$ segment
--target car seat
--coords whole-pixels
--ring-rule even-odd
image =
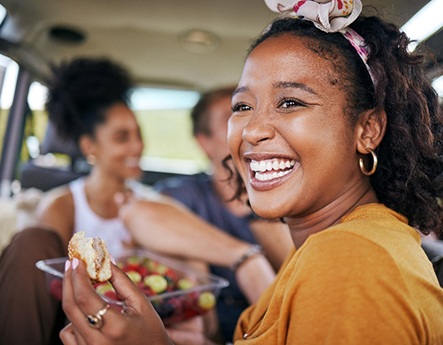
[[[74,142],[64,139],[57,133],[53,124],[49,121],[44,139],[40,147],[40,156],[30,160],[22,165],[19,169],[19,178],[22,188],[26,189],[31,188],[35,188],[44,191],[60,186],[80,177],[87,175],[90,171],[91,167],[88,163],[78,147]],[[61,155],[69,162],[62,166],[54,164],[56,155]]]

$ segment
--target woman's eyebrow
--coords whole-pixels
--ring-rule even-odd
[[[250,89],[247,87],[239,87],[235,89],[232,95],[233,96],[237,94],[237,93],[241,93],[246,92]]]
[[[273,85],[276,88],[296,88],[301,89],[315,95],[319,95],[314,90],[305,84],[297,82],[278,82]]]
[[[274,89],[275,88],[283,88],[281,89],[288,88],[294,88],[301,89],[312,94],[317,95],[319,95],[312,88],[303,83],[295,82],[278,82],[273,84]],[[232,96],[236,95],[236,94],[245,92],[249,91],[249,87],[239,87],[233,92]]]

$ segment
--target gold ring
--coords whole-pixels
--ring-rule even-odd
[[[94,315],[87,315],[87,320],[90,327],[98,329],[102,327],[103,323],[103,317],[106,313],[110,306],[108,303],[105,307],[100,310]]]

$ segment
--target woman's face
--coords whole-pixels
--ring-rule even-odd
[[[233,112],[229,121],[228,136],[228,144],[235,164],[244,181],[252,207],[258,215],[268,218],[291,217],[303,217],[318,211],[340,198],[358,184],[369,183],[362,178],[358,166],[356,135],[345,114],[346,102],[346,95],[336,81],[339,77],[330,62],[305,47],[306,40],[286,34],[280,37],[268,39],[253,50],[246,61],[239,85],[232,99]]]
[[[143,149],[143,144],[139,126],[133,113],[127,106],[121,103],[117,103],[108,108],[105,113],[106,121],[96,128],[94,139],[92,142],[93,153],[96,157],[96,166],[110,174],[122,179],[139,177],[141,173],[140,164],[140,159]]]

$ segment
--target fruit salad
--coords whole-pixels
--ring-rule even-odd
[[[229,284],[227,280],[217,276],[200,272],[180,262],[168,259],[146,250],[129,250],[126,255],[116,259],[118,265],[128,276],[148,297],[154,307],[166,325],[181,321],[196,315],[202,315],[214,308],[216,301],[221,289]],[[58,299],[62,300],[62,282],[66,257],[42,260],[35,264],[40,270],[44,271],[50,293]],[[123,308],[124,304],[109,282],[94,285],[97,292],[108,303],[114,308]]]
[[[166,325],[181,321],[196,315],[201,315],[214,308],[216,303],[216,292],[210,286],[205,288],[201,283],[198,275],[194,276],[151,258],[144,256],[133,255],[121,258],[117,262],[118,265],[128,276],[149,298],[160,317]],[[95,284],[96,291],[109,303],[123,306],[123,303],[117,293],[109,282]]]

